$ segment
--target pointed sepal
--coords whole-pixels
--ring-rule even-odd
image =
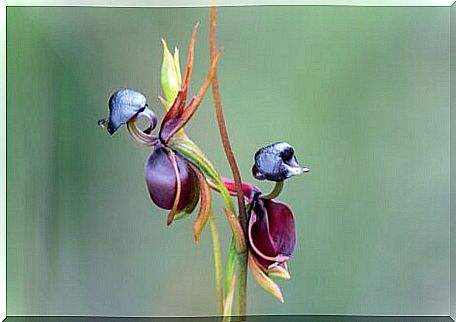
[[[242,182],[241,186],[243,191],[244,195],[248,202],[252,202],[254,197],[259,194],[261,194],[261,190],[255,185],[248,182]],[[236,185],[234,181],[234,180],[225,177],[221,177],[220,179],[230,194],[230,195],[235,196],[237,195]],[[211,187],[216,190],[218,190],[217,186],[212,182],[210,182]]]
[[[229,223],[232,230],[233,236],[235,241],[237,253],[241,253],[245,251],[246,249],[246,242],[244,234],[241,226],[238,219],[236,217],[232,211],[224,207],[224,211]]]
[[[258,284],[266,291],[272,295],[282,303],[284,303],[283,296],[279,286],[269,277],[266,274],[260,267],[254,256],[249,252],[248,258],[248,262],[249,268]]]
[[[183,89],[179,92],[175,101],[166,115],[163,121],[160,131],[160,137],[164,142],[168,142],[173,135],[186,125],[196,111],[204,97],[210,85],[215,74],[216,65],[221,54],[220,50],[216,55],[212,62],[206,79],[196,96],[194,96],[187,107],[185,107],[184,91],[184,83],[183,85]]]
[[[203,175],[197,170],[194,170],[198,178],[200,189],[201,200],[200,209],[194,223],[193,228],[194,237],[197,243],[199,242],[201,233],[207,223],[209,218],[211,214],[211,194],[210,189]]]
[[[288,271],[286,266],[286,262],[283,262],[283,263],[270,268],[269,269],[267,272],[268,276],[273,278],[277,278],[281,279],[288,280],[290,279],[290,275]]]

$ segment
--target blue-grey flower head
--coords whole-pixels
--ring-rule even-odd
[[[98,124],[106,128],[111,135],[121,126],[133,118],[139,113],[143,111],[147,108],[147,100],[144,94],[132,89],[119,89],[109,98],[109,115],[108,119],[102,119],[98,121]]]
[[[310,170],[299,165],[295,156],[293,147],[289,144],[285,142],[278,142],[262,148],[257,151],[254,158],[256,162],[252,168],[252,172],[255,178],[259,180],[282,181],[292,176],[301,174]]]

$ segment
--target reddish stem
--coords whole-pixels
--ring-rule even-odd
[[[217,120],[223,146],[232,172],[236,187],[239,210],[240,224],[246,232],[247,219],[244,201],[244,194],[242,188],[242,182],[238,166],[233,153],[228,135],[223,113],[218,82],[217,72],[215,69],[212,81],[212,88]],[[213,60],[216,54],[216,31],[215,33],[216,25],[216,6],[212,6],[211,9],[210,38],[210,59]]]
[[[247,231],[247,219],[246,210],[244,202],[244,194],[242,188],[242,182],[239,170],[231,146],[227,131],[222,107],[217,75],[217,71],[215,69],[212,81],[212,88],[217,120],[221,138],[227,159],[232,172],[236,188],[239,212],[239,221],[246,236]],[[247,256],[241,256],[238,258],[242,259],[243,263],[239,263],[244,269],[239,274],[239,291],[243,294],[239,294],[240,301],[239,306],[239,314],[241,318],[246,315],[246,276]],[[210,22],[210,59],[213,60],[216,55],[216,20],[217,10],[215,2],[214,0],[211,7]]]

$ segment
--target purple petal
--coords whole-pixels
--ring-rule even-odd
[[[254,254],[258,261],[265,269],[282,262],[288,259],[295,249],[296,241],[296,234],[294,220],[290,209],[285,204],[272,200],[264,200],[260,199],[254,203],[254,205],[249,222],[248,233],[250,245]]]
[[[286,258],[278,257],[279,254],[275,246],[269,231],[270,229],[267,211],[262,200],[260,199],[254,203],[254,207],[251,213],[248,230],[248,234],[250,245],[259,262],[266,268],[275,263],[276,262],[286,260]]]
[[[268,214],[269,226],[269,233],[273,241],[274,246],[279,255],[290,256],[294,251],[296,244],[296,232],[294,219],[291,211],[286,204],[273,200],[265,200],[264,203]]]
[[[193,169],[187,161],[178,155],[176,153],[176,158],[178,165],[181,182],[182,186],[181,197],[178,208],[190,214],[195,208],[198,202],[200,195],[200,188],[197,175]]]

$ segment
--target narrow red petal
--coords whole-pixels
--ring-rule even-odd
[[[256,194],[261,192],[259,188],[253,184],[248,182],[243,182],[242,184],[242,188],[245,198],[250,202],[252,201],[255,195]],[[221,176],[221,180],[231,195],[236,195],[237,193],[236,186],[234,180],[228,178],[222,177]]]
[[[173,152],[167,149],[165,150],[168,154],[172,163],[174,170],[176,178],[176,195],[173,204],[172,208],[169,213],[167,217],[167,224],[168,226],[173,222],[175,215],[179,212],[178,209],[181,191],[181,182],[176,158]]]
[[[194,25],[192,35],[189,46],[187,58],[187,66],[185,75],[182,83],[181,90],[183,94],[183,100],[185,101],[187,97],[188,85],[190,81],[193,68],[194,54],[194,48],[197,32],[199,26],[199,22],[198,22]]]
[[[162,140],[170,135],[169,134],[176,125],[181,117],[184,109],[185,103],[185,99],[183,99],[183,92],[179,91],[175,100],[165,115],[161,124],[159,135]]]
[[[165,123],[166,129],[160,133],[162,139],[166,142],[189,121],[192,116],[196,111],[205,95],[211,83],[215,73],[215,68],[218,60],[220,56],[221,52],[219,51],[215,57],[212,62],[206,79],[204,83],[200,89],[197,95],[193,97],[190,103],[178,118],[176,121],[172,120],[171,126],[166,125]]]
[[[187,60],[187,66],[185,75],[180,89],[174,101],[162,121],[160,131],[160,137],[163,139],[169,137],[172,130],[176,125],[181,117],[185,107],[187,97],[188,87],[189,82],[191,77],[193,67],[194,53],[194,47],[199,23],[196,23],[193,29],[192,36],[189,46]]]

